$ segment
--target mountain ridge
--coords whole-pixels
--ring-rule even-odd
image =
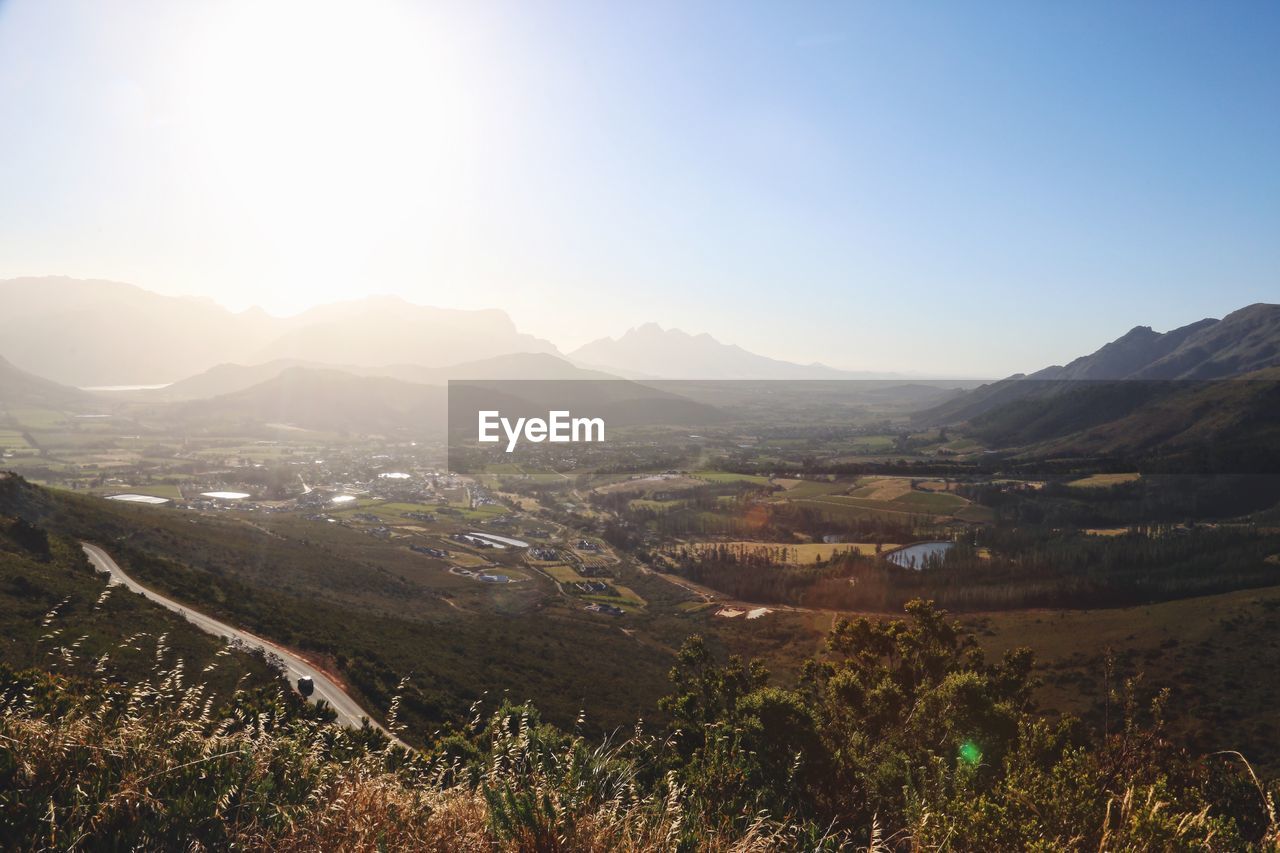
[[[722,343],[707,332],[692,334],[674,327],[665,329],[657,323],[649,322],[629,329],[619,337],[600,337],[569,353],[570,360],[581,366],[616,372],[629,378],[704,379],[823,379],[892,378],[896,375],[841,370],[820,363],[800,364],[753,353],[735,344]]]
[[[1280,305],[1257,303],[1230,313],[1220,320],[1209,318],[1161,334],[1140,325],[1088,355],[1026,375],[1017,375],[983,386],[914,416],[919,425],[961,424],[990,446],[1051,455],[1127,454],[1137,456],[1161,455],[1184,464],[1228,466],[1237,470],[1270,470],[1280,462],[1272,449],[1280,438]]]
[[[276,317],[255,306],[236,313],[205,297],[169,296],[123,282],[48,276],[0,280],[0,301],[7,309],[0,317],[0,337],[17,366],[65,385],[81,387],[178,383],[226,364],[257,366],[279,361],[363,369],[401,365],[432,370],[507,355],[537,352],[563,359],[564,354],[550,341],[520,331],[508,313],[498,308],[467,310],[419,305],[391,294],[319,305],[289,317]],[[896,378],[896,374],[845,371],[818,363],[798,364],[754,353],[734,344],[723,344],[707,333],[692,334],[647,323],[629,330],[621,339],[602,338],[581,347],[566,359],[580,369],[600,371],[620,378],[789,379]],[[628,353],[638,334],[643,345]],[[624,352],[611,354],[620,342]]]
[[[1090,354],[1078,358],[1064,366],[1050,366],[1030,374],[1025,378],[1053,380],[1100,379],[1207,379],[1224,378],[1280,365],[1280,304],[1255,303],[1232,312],[1220,319],[1206,318],[1163,333],[1154,332],[1150,326],[1138,326]]]

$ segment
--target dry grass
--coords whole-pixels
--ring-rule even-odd
[[[746,809],[729,817],[668,765],[670,740],[643,734],[597,743],[541,725],[529,707],[505,705],[490,715],[474,709],[469,722],[447,736],[437,736],[429,753],[407,752],[377,732],[340,729],[285,688],[236,694],[229,708],[218,710],[204,682],[191,682],[163,635],[155,639],[154,666],[147,678],[123,685],[119,680],[79,681],[34,670],[18,673],[0,666],[0,841],[6,850],[89,849],[303,851],[473,851],[625,853],[678,850],[741,853],[781,850],[933,850],[1028,849],[1083,849],[1078,839],[1099,837],[1105,850],[1238,849],[1232,826],[1199,801],[1172,794],[1160,779],[1110,788],[1113,767],[1145,766],[1126,759],[1091,765],[1075,750],[1048,770],[1035,758],[980,798],[962,788],[949,800],[944,788],[921,788],[920,808],[886,834],[877,820],[858,835],[865,845],[801,820]],[[1047,823],[1018,836],[1017,846],[979,846],[985,820],[1025,808],[1048,814],[1059,807],[1058,783],[1069,789],[1091,784],[1108,797],[1071,815],[1068,842]],[[1264,813],[1259,850],[1277,850],[1275,791],[1247,770]],[[1149,738],[1127,728],[1120,757],[1137,756]],[[42,615],[42,627],[58,632],[60,604]],[[402,735],[396,699],[388,716],[388,728]],[[969,808],[985,796],[985,810]],[[75,642],[61,652],[77,655]]]
[[[124,849],[236,849],[269,851],[656,851],[687,847],[694,838],[698,850],[745,853],[798,847],[795,828],[760,815],[735,828],[701,826],[699,815],[686,813],[684,793],[674,779],[647,791],[637,782],[635,756],[656,744],[639,734],[621,743],[595,746],[536,724],[527,709],[505,708],[487,718],[476,715],[466,732],[484,756],[465,765],[446,751],[431,755],[405,752],[374,733],[343,730],[308,712],[284,689],[266,700],[240,693],[230,713],[216,714],[203,684],[187,684],[181,660],[164,669],[168,648],[159,639],[153,678],[123,689],[107,682],[85,686],[45,673],[0,671],[0,834],[7,849],[80,849],[104,843]]]

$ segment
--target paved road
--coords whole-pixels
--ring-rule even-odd
[[[105,551],[94,545],[82,542],[82,548],[97,570],[111,575],[111,583],[119,583],[155,602],[180,614],[197,627],[213,635],[238,640],[254,648],[261,648],[276,655],[284,661],[291,684],[296,684],[298,678],[305,675],[314,679],[315,689],[310,701],[326,700],[337,713],[337,721],[344,726],[358,729],[367,717],[376,728],[382,729],[355,701],[323,673],[290,651],[250,633],[230,626],[172,600],[141,585],[127,575]]]

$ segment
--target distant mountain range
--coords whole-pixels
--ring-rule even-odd
[[[264,378],[278,373],[269,363],[379,369],[385,375],[393,365],[410,372],[527,353],[564,357],[551,342],[520,332],[502,310],[462,310],[428,307],[385,296],[319,306],[292,317],[276,318],[256,308],[236,314],[207,299],[165,296],[119,282],[48,277],[0,280],[0,352],[20,368],[67,385],[82,387],[177,383],[227,363],[262,368]],[[761,356],[703,335],[692,335],[651,325],[635,328],[618,340],[603,338],[575,351],[567,360],[578,366],[628,377],[720,379],[825,379],[871,377],[818,365],[800,365]]]
[[[604,337],[591,342],[570,353],[569,358],[579,365],[608,371],[631,378],[705,379],[726,380],[751,379],[825,379],[892,378],[893,374],[879,374],[845,371],[817,363],[802,365],[754,354],[735,345],[721,343],[707,333],[692,335],[677,329],[664,329],[653,322],[629,330],[619,338]]]
[[[375,431],[440,419],[446,380],[741,379],[857,379],[874,375],[779,361],[716,340],[650,324],[587,344],[565,358],[550,343],[520,332],[502,311],[462,311],[422,307],[389,296],[323,306],[290,318],[273,318],[257,310],[233,313],[205,300],[165,297],[121,283],[52,278],[0,281],[0,408],[47,407],[83,413],[101,409],[104,398],[71,386],[173,383],[164,389],[129,394],[131,402],[155,403],[155,414],[194,425],[213,417],[330,430]],[[921,406],[942,395],[948,399],[915,415],[919,426],[960,424],[988,446],[1033,454],[1147,453],[1156,448],[1196,454],[1214,448],[1244,456],[1269,443],[1280,448],[1280,304],[1255,304],[1218,319],[1205,319],[1162,334],[1140,326],[1085,357],[969,390],[918,389]],[[586,404],[609,407],[619,418],[682,424],[717,415],[711,408],[691,408],[656,382],[646,390],[606,389],[588,381],[569,392]],[[1218,379],[1254,379],[1250,382],[1206,383]]]
[[[920,425],[961,424],[989,445],[1041,456],[1160,456],[1185,470],[1211,468],[1250,471],[1274,470],[1280,456],[1280,304],[1254,304],[1219,319],[1207,319],[1161,334],[1143,326],[1064,366],[1056,366],[982,386],[916,415]]]
[[[150,384],[174,381],[265,346],[274,336],[272,318],[254,311],[236,315],[208,301],[160,296],[125,283],[54,278],[14,278],[0,283],[0,353],[20,368],[64,384],[76,386]]]
[[[0,281],[0,353],[25,370],[74,387],[173,383],[227,362],[254,365],[275,360],[370,367],[397,364],[436,367],[521,352],[557,352],[551,343],[519,332],[504,311],[468,311],[418,306],[390,296],[318,307],[290,318],[274,318],[257,309],[234,314],[211,301],[158,295],[127,284],[59,278],[24,278]]]

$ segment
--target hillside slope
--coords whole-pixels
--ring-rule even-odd
[[[374,367],[364,367],[356,365],[329,365],[292,359],[282,359],[256,364],[222,364],[145,395],[149,399],[182,401],[204,399],[242,391],[278,377],[290,368],[335,369],[354,375],[380,377],[421,384],[441,385],[451,380],[540,380],[611,379],[610,374],[578,368],[563,358],[547,353],[511,353],[443,367],[429,367],[412,364],[397,364]]]
[[[89,394],[35,375],[19,368],[0,355],[0,409],[19,407],[45,407],[60,408],[70,406],[84,407],[93,401]]]
[[[292,366],[285,369],[274,377],[245,389],[212,398],[177,405],[177,417],[189,423],[239,421],[252,425],[279,424],[308,429],[338,432],[377,433],[404,429],[439,430],[444,427],[445,393],[443,388],[382,377],[357,376],[337,369]]]

